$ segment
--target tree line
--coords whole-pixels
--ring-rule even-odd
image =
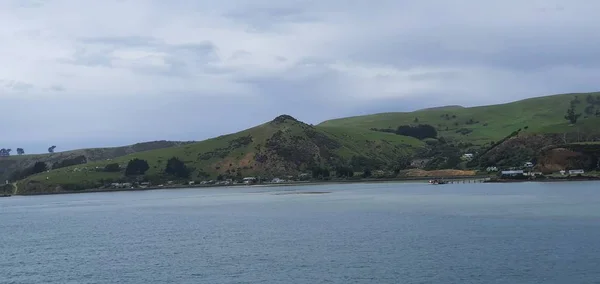
[[[581,116],[584,114],[577,112],[577,105],[581,104],[581,101],[577,95],[573,100],[570,101],[570,105],[564,117],[565,120],[569,121],[570,124],[576,124]],[[596,105],[600,105],[600,95],[595,96],[589,95],[586,98],[586,103],[589,104],[585,107],[584,112],[586,114],[586,118],[589,116],[593,116],[600,117],[600,106],[596,109]]]
[[[428,138],[436,138],[438,134],[437,130],[433,126],[426,124],[420,124],[415,126],[407,125],[403,125],[399,126],[395,129],[390,128],[384,129],[371,128],[371,130],[376,131],[382,132],[393,133],[399,135],[408,136],[416,138],[422,140]]]
[[[3,148],[1,149],[0,150],[0,157],[8,157],[12,151],[12,149],[10,148]],[[17,148],[16,150],[18,155],[24,155],[25,153],[24,149],[22,148]]]
[[[8,157],[11,155],[12,149],[13,148],[1,148],[0,151],[0,157]],[[17,155],[23,155],[25,154],[25,150],[22,148],[16,148],[16,151]],[[54,153],[55,150],[57,146],[53,145],[47,149],[48,151],[48,153]]]
[[[173,177],[182,179],[190,177],[192,170],[191,168],[187,167],[183,161],[176,157],[173,157],[168,160],[163,172],[165,175]],[[124,170],[124,174],[129,177],[136,176],[144,175],[150,168],[150,167],[147,161],[139,158],[134,158],[128,162]],[[105,172],[119,172],[122,170],[120,165],[117,163],[110,163],[105,166],[104,169]]]

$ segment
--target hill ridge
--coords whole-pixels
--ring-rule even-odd
[[[458,105],[436,106],[428,107],[409,111],[405,111],[393,112],[394,111],[372,113],[372,114],[361,115],[342,117],[330,119],[323,121],[316,125],[320,125],[330,121],[345,119],[378,115],[391,114],[401,114],[399,113],[407,114],[419,112],[424,111],[436,111],[443,110],[448,107],[455,107],[458,109],[470,109],[491,107],[495,107],[538,100],[539,99],[544,99],[556,97],[573,96],[586,95],[590,94],[594,95],[596,94],[600,94],[600,90],[596,92],[568,93],[554,94],[553,95],[539,96],[512,101],[507,102],[488,105],[464,106]]]
[[[363,129],[394,129],[401,125],[428,124],[436,128],[441,136],[456,141],[461,141],[481,145],[496,141],[521,128],[526,128],[527,132],[536,133],[559,133],[573,131],[571,123],[564,118],[566,113],[572,104],[576,113],[582,114],[576,125],[582,131],[598,131],[593,127],[600,122],[600,92],[594,93],[570,93],[524,99],[508,103],[452,109],[438,109],[408,112],[389,112],[333,119],[321,122],[318,126],[325,127],[345,127]]]

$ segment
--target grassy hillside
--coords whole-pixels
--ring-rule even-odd
[[[49,167],[56,163],[71,159],[75,159],[82,156],[89,162],[98,161],[115,158],[138,152],[148,151],[158,149],[172,147],[186,144],[191,142],[156,141],[150,142],[139,143],[132,145],[120,147],[85,149],[45,154],[27,155],[15,155],[7,157],[0,157],[0,181],[8,180],[15,171],[21,170],[30,167],[35,163],[39,161],[47,163]]]
[[[402,161],[409,161],[413,154],[423,146],[422,142],[414,138],[392,134],[366,130],[329,127],[313,127],[298,121],[291,117],[284,115],[269,122],[247,130],[187,145],[131,154],[113,159],[93,162],[82,165],[63,168],[35,175],[20,182],[19,191],[48,191],[97,187],[105,183],[124,179],[124,171],[112,173],[102,171],[105,165],[118,162],[123,170],[130,160],[136,158],[146,160],[150,167],[143,178],[151,180],[160,177],[163,173],[169,158],[176,157],[185,162],[186,166],[193,170],[189,180],[200,180],[214,178],[218,175],[237,178],[256,175],[273,177],[306,172],[315,167],[334,168],[338,166],[346,166],[358,170],[366,168],[390,168]]]
[[[438,131],[440,136],[459,141],[465,141],[480,145],[501,139],[519,128],[523,128],[525,133],[547,133],[580,132],[584,134],[596,133],[600,132],[600,118],[595,115],[596,111],[600,110],[600,92],[596,93],[566,94],[535,98],[505,104],[465,108],[457,107],[448,107],[428,109],[412,112],[385,113],[329,120],[318,125],[322,127],[339,127],[356,128],[365,130],[373,128],[384,129],[394,129],[401,125],[428,124],[434,126]],[[564,117],[572,101],[579,101],[575,105],[577,112],[583,114],[575,125],[571,125]],[[588,95],[597,103],[589,103],[587,99]],[[586,107],[590,113],[586,114]]]

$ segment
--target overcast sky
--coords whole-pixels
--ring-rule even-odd
[[[71,0],[0,0],[0,118],[4,127],[0,139],[0,147],[23,148],[29,152],[42,152],[53,143],[61,150],[85,147],[114,146],[152,140],[199,140],[247,128],[286,113],[306,122],[315,124],[330,118],[387,111],[405,111],[448,104],[475,105],[505,102],[528,97],[567,92],[597,91],[600,80],[600,39],[598,35],[600,0],[505,0],[501,1],[463,0],[226,0],[212,1],[190,0],[111,0],[93,1]]]

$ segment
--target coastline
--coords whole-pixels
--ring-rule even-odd
[[[93,193],[116,192],[143,191],[171,189],[183,189],[194,188],[203,189],[216,188],[255,187],[275,187],[298,186],[323,185],[330,184],[346,184],[369,183],[389,183],[426,182],[435,177],[409,177],[405,178],[364,179],[337,180],[305,181],[276,183],[246,184],[216,185],[215,184],[207,185],[183,185],[153,186],[142,188],[99,188],[76,191],[40,192],[14,194],[11,196],[34,196],[45,195],[68,194]],[[443,180],[458,181],[469,181],[482,180],[481,183],[514,183],[537,182],[566,182],[589,181],[600,181],[600,177],[589,176],[583,177],[557,178],[533,179],[490,179],[490,176],[479,175],[477,176],[460,176],[444,177]]]
[[[533,182],[566,182],[589,181],[600,181],[600,177],[588,176],[584,176],[586,177],[579,177],[559,178],[555,178],[533,179],[492,179],[488,181],[485,181],[485,183],[510,183]]]
[[[426,182],[435,177],[408,177],[406,178],[392,178],[370,179],[331,180],[307,181],[276,183],[246,184],[217,185],[213,184],[209,185],[201,185],[197,184],[193,185],[171,185],[159,187],[160,186],[151,186],[143,188],[99,188],[76,191],[39,192],[25,193],[19,193],[11,196],[34,196],[45,195],[68,194],[93,193],[112,192],[141,191],[168,189],[177,189],[198,188],[202,189],[215,188],[248,187],[274,187],[297,186],[322,185],[327,184],[344,184],[367,183],[382,183],[421,182]],[[447,180],[478,180],[488,178],[490,176],[483,176],[463,176],[443,177]]]

